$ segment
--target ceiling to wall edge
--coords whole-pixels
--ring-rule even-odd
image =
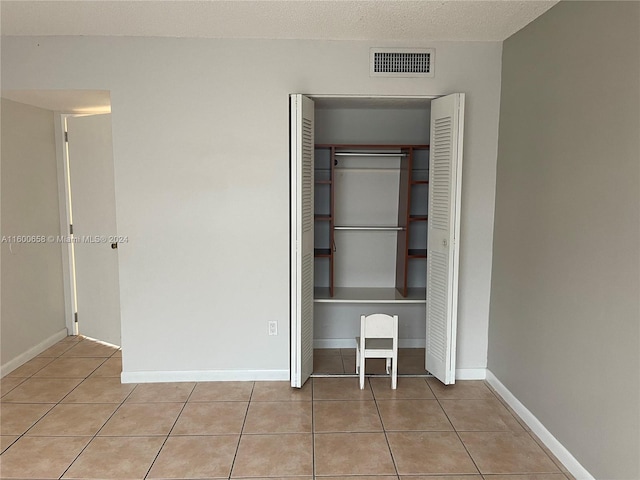
[[[86,115],[111,113],[110,91],[106,90],[33,90],[1,90],[1,97],[13,101],[56,112],[68,114],[81,114]]]

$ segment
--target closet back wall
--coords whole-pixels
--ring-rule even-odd
[[[297,92],[314,94],[435,95],[456,92],[468,93],[463,197],[458,358],[460,368],[486,367],[488,316],[500,84],[501,42],[428,43],[436,50],[434,79],[369,77],[369,49],[380,42],[360,42],[98,37],[3,37],[1,47],[3,89],[98,89],[111,91],[118,233],[129,237],[129,242],[119,247],[124,381],[144,381],[210,379],[289,378],[289,94]],[[267,321],[278,320],[278,336],[268,336]]]
[[[363,108],[346,108],[322,107],[322,99],[316,99],[315,120],[315,143],[371,144],[420,144],[429,143],[430,111],[429,100],[425,99],[423,108]],[[332,99],[332,103],[339,103],[338,99]],[[363,105],[368,104],[363,99]]]

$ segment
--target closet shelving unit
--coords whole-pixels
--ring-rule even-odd
[[[328,283],[328,287],[315,289],[315,301],[337,303],[425,303],[425,288],[410,288],[408,274],[410,263],[416,260],[426,261],[426,248],[429,145],[329,144],[315,144],[315,186],[316,208],[315,216],[316,236],[315,261],[328,262]],[[356,157],[388,157],[392,159],[400,159],[397,220],[396,225],[336,225],[335,185],[336,179],[336,168],[341,160]],[[336,247],[335,240],[335,232],[340,230],[381,231],[397,232],[397,241],[395,281],[395,288],[339,288],[334,285],[334,267]]]

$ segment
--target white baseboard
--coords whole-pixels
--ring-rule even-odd
[[[16,369],[35,357],[67,336],[67,329],[64,328],[49,337],[38,344],[0,366],[0,377],[3,377]]]
[[[151,371],[121,372],[121,383],[151,383],[174,382],[194,382],[217,381],[273,381],[290,380],[290,370],[205,370],[201,371]]]
[[[337,348],[350,348],[355,349],[356,345],[355,338],[351,338],[341,339],[335,338],[333,339],[314,339],[314,348],[320,349]],[[399,348],[425,348],[425,339],[399,339],[398,344]]]
[[[486,379],[487,370],[484,368],[462,368],[460,369],[456,369],[456,377],[455,375],[456,380],[482,380]]]
[[[525,407],[500,381],[491,371],[487,369],[486,374],[486,380],[516,413],[529,427],[534,434],[540,439],[577,480],[596,480],[555,437],[551,433],[537,418],[534,414]]]

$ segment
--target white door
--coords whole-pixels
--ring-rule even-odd
[[[446,385],[455,383],[456,332],[457,320],[461,185],[463,138],[464,94],[453,94],[431,101],[431,123],[428,221],[427,256],[427,278],[426,335],[427,339],[425,363],[426,369]]]
[[[116,233],[115,196],[111,122],[111,114],[67,118],[68,147],[72,222],[73,226],[78,333],[99,340],[120,346],[120,309],[118,267],[118,250],[111,247]]]
[[[291,246],[291,372],[291,387],[301,388],[313,371],[314,246],[314,103],[310,98],[297,94],[290,96],[291,177]]]

